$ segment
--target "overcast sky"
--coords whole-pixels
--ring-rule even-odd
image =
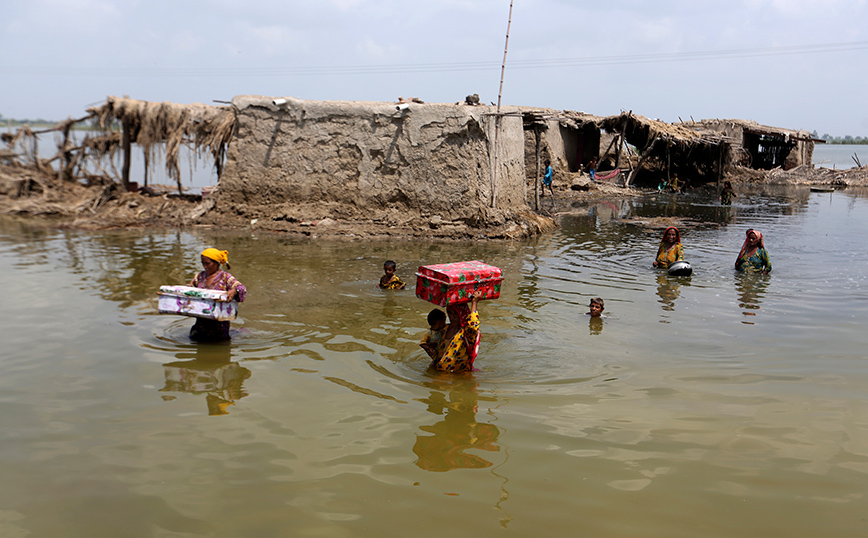
[[[59,119],[84,115],[85,109],[111,95],[180,103],[226,101],[237,95],[291,96],[311,100],[395,101],[399,96],[418,97],[427,102],[456,102],[475,92],[486,102],[497,102],[509,11],[509,0],[243,0],[0,0],[0,113],[5,117]],[[680,118],[751,118],[763,124],[835,135],[868,136],[868,0],[514,0],[502,103],[583,111],[603,116],[626,110],[672,123]]]

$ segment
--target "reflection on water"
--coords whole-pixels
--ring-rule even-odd
[[[556,232],[524,243],[350,243],[294,241],[280,235],[195,229],[174,230],[56,231],[14,219],[0,219],[0,272],[4,277],[4,347],[0,359],[0,412],[5,420],[0,442],[0,535],[71,536],[176,536],[316,536],[393,536],[409,528],[424,536],[487,536],[506,527],[518,536],[575,534],[634,538],[697,534],[728,538],[760,529],[789,538],[864,537],[868,456],[864,313],[868,298],[868,197],[851,190],[818,196],[803,188],[741,187],[734,207],[720,208],[716,188],[571,207]],[[418,346],[431,305],[416,299],[412,290],[385,292],[375,287],[385,259],[396,259],[399,276],[410,283],[417,265],[480,258],[505,270],[501,299],[480,304],[483,339],[473,375],[439,378],[427,370],[429,359]],[[188,339],[192,319],[156,313],[156,291],[160,285],[186,283],[199,268],[198,253],[209,244],[230,251],[233,274],[250,289],[227,345],[194,344]],[[644,223],[657,217],[682,218],[682,241],[694,271],[690,278],[671,277],[650,267],[662,228]],[[731,266],[748,228],[761,229],[776,263],[773,275],[737,275]],[[606,301],[607,319],[585,316],[591,297]]]
[[[418,457],[416,465],[428,471],[442,472],[462,468],[475,469],[491,467],[493,463],[480,456],[466,452],[470,449],[475,449],[495,452],[500,450],[496,443],[500,432],[497,427],[491,424],[477,422],[477,382],[471,378],[459,378],[445,382],[443,389],[430,391],[430,397],[418,400],[426,404],[428,412],[444,418],[433,425],[419,427],[423,431],[434,435],[417,435],[413,451]]]
[[[735,278],[736,288],[739,303],[739,307],[743,309],[743,316],[756,316],[767,290],[772,275],[766,274],[738,273]],[[755,324],[751,321],[743,320],[742,323],[749,324]]]
[[[228,407],[248,394],[243,389],[243,383],[251,374],[250,370],[231,360],[231,352],[228,342],[219,344],[199,344],[193,353],[183,352],[176,355],[179,360],[164,364],[165,385],[160,392],[182,392],[205,396],[209,415],[228,415]],[[174,399],[174,396],[164,395],[165,400]]]
[[[675,310],[675,302],[679,297],[680,294],[679,289],[684,282],[679,278],[671,277],[664,272],[657,274],[657,294],[660,298],[663,310],[670,311]]]

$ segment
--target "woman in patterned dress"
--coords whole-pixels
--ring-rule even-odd
[[[684,259],[683,251],[683,247],[680,240],[680,231],[675,227],[668,227],[664,232],[658,251],[656,259],[653,263],[653,267],[666,268],[671,264],[677,261]]]
[[[473,370],[473,363],[477,355],[480,339],[480,329],[479,315],[477,309],[478,302],[483,294],[477,290],[470,295],[472,299],[469,307],[464,303],[447,307],[447,315],[450,321],[437,349],[437,355],[430,367],[439,371],[454,373],[468,372]]]
[[[735,269],[741,272],[766,274],[771,272],[772,268],[768,252],[765,248],[762,233],[752,229],[746,230],[746,238],[735,262]]]
[[[225,265],[227,269],[230,268],[228,261],[228,251],[208,248],[202,252],[200,257],[204,270],[198,273],[189,284],[189,286],[204,289],[227,291],[227,302],[237,299],[240,303],[246,298],[247,288],[229,273],[220,269],[221,264]],[[201,318],[197,318],[195,323],[191,329],[190,338],[197,341],[205,341],[212,342],[230,340],[229,334],[230,322]]]

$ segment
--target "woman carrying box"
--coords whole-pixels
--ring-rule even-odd
[[[472,299],[469,308],[467,303],[449,306],[446,311],[450,321],[437,349],[437,356],[431,364],[431,368],[440,371],[455,373],[467,372],[472,371],[474,361],[477,355],[480,339],[480,324],[477,308],[478,302],[484,294],[478,290],[471,294]]]
[[[242,284],[229,273],[220,269],[221,263],[230,268],[228,261],[228,251],[208,248],[201,252],[201,261],[204,271],[198,273],[189,284],[190,287],[223,291],[227,292],[226,302],[236,300],[243,303],[247,293],[246,287]],[[205,341],[212,342],[230,340],[229,334],[230,322],[202,318],[198,318],[191,329],[190,338],[197,341]]]

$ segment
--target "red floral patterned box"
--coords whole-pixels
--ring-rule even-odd
[[[470,294],[476,290],[482,290],[484,299],[494,299],[499,297],[502,281],[502,273],[500,268],[486,264],[480,261],[468,261],[434,265],[420,266],[417,273],[416,296],[422,299],[440,306],[448,306],[471,301]]]

